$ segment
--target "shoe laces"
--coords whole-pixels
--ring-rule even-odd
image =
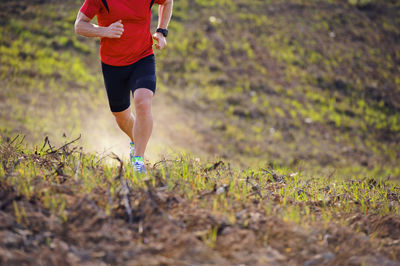
[[[133,165],[134,170],[137,172],[142,173],[146,172],[145,168],[144,163],[139,161],[135,161]]]

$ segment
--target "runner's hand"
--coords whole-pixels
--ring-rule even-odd
[[[113,23],[106,28],[105,37],[110,38],[120,38],[124,30],[124,27],[120,20],[117,20],[119,21]]]
[[[156,49],[160,50],[164,48],[167,44],[167,42],[165,38],[160,32],[156,32],[155,34],[154,32],[153,39],[157,41],[156,45],[155,43]]]

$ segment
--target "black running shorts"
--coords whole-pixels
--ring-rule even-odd
[[[102,63],[102,70],[111,112],[120,112],[126,110],[130,105],[130,94],[133,94],[136,89],[141,88],[146,88],[155,93],[156,87],[156,80],[155,59],[153,54],[127,66],[113,66]]]

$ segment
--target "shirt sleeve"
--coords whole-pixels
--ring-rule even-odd
[[[164,4],[166,0],[155,0],[155,4],[156,3],[160,5]]]
[[[98,14],[101,8],[101,6],[99,2],[99,0],[85,0],[85,1],[80,10],[80,12],[81,12],[91,19],[97,14]]]

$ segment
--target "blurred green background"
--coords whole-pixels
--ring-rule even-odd
[[[263,166],[271,164],[311,173],[336,171],[344,175],[376,175],[400,179],[400,1],[337,0],[289,0],[285,1],[263,0],[175,0],[173,17],[169,27],[168,49],[157,53],[158,86],[153,109],[155,120],[154,132],[148,147],[148,159],[154,161],[177,152],[191,153],[201,158],[218,157],[241,166]],[[101,153],[113,152],[126,157],[128,150],[128,139],[118,129],[108,108],[100,67],[99,55],[99,40],[80,37],[75,34],[73,26],[77,12],[83,1],[18,0],[0,2],[0,134],[4,137],[25,134],[28,145],[40,145],[45,136],[49,136],[52,143],[58,144],[82,135],[81,143],[87,150]],[[156,27],[157,9],[154,5],[152,29]]]

